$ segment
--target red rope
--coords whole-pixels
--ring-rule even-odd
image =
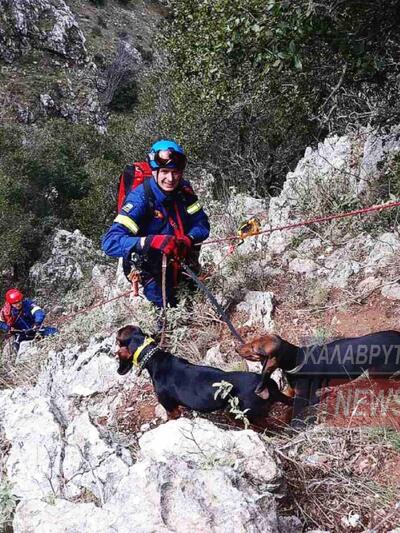
[[[250,236],[255,236],[276,231],[281,231],[333,220],[354,216],[371,212],[379,211],[396,207],[400,207],[400,201],[392,202],[375,206],[371,206],[351,211],[328,215],[321,217],[316,217],[312,219],[289,224],[283,226],[279,226],[263,230],[253,234]],[[134,288],[129,290],[108,300],[104,300],[86,308],[77,311],[72,315],[68,315],[59,319],[56,323],[58,325],[72,319],[77,315],[88,312],[96,308],[101,307],[120,298],[125,297],[134,292]],[[202,245],[241,240],[243,238],[236,236],[231,236],[229,237],[210,240],[203,242]],[[233,250],[229,250],[228,254],[222,259],[218,265],[219,266],[222,262]]]
[[[379,211],[396,207],[400,207],[400,201],[397,201],[375,206],[371,206],[351,211],[328,215],[321,217],[316,217],[312,219],[275,227],[263,230],[253,234],[250,236],[255,236],[276,231],[286,230],[328,221],[338,219],[354,216],[371,212]],[[243,240],[238,236],[230,236],[230,237],[208,240],[201,244],[204,245],[237,240]]]

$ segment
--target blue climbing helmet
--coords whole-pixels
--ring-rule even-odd
[[[183,171],[186,165],[187,160],[183,148],[178,144],[175,141],[162,139],[154,143],[151,147],[147,157],[148,162],[152,170],[157,170],[161,168],[169,168]]]

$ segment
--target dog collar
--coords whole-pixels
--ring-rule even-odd
[[[138,364],[139,369],[138,374],[139,377],[151,358],[154,356],[159,349],[159,348],[156,344],[151,350],[145,354],[143,358]]]
[[[138,359],[143,350],[150,344],[155,342],[153,338],[149,337],[147,337],[143,343],[137,348],[133,355],[133,362],[137,367],[139,364]]]
[[[307,362],[307,355],[305,355],[305,356],[301,362],[294,368],[290,370],[287,370],[286,373],[291,374],[297,374],[303,367]]]

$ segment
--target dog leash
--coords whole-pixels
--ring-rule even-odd
[[[183,262],[181,262],[181,267],[186,273],[196,284],[204,293],[210,301],[230,330],[233,335],[244,345],[244,340],[235,328],[223,309],[214,296],[204,284],[188,266]]]
[[[163,305],[162,314],[162,325],[161,336],[159,345],[164,348],[166,331],[167,321],[167,308],[166,285],[167,258],[167,255],[163,254],[162,261],[162,301]]]

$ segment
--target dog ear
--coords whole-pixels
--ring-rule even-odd
[[[119,366],[117,370],[117,373],[120,375],[124,375],[126,374],[132,369],[133,365],[132,359],[128,360],[124,359],[120,359],[119,362]]]

